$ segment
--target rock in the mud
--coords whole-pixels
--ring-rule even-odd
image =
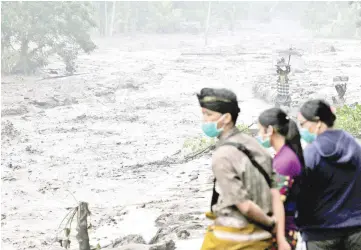
[[[45,108],[43,109],[53,108],[59,106],[59,104],[57,100],[53,99],[50,99],[46,100],[39,100],[41,101],[35,100],[29,103],[39,108]]]
[[[119,239],[117,239],[113,242],[112,246],[115,247],[123,245],[127,245],[131,243],[142,244],[146,244],[145,240],[144,239],[141,235],[131,234],[132,235],[128,235]]]
[[[172,215],[172,213],[164,213],[166,214],[161,214],[155,221],[156,226],[160,227],[165,225],[166,223]]]
[[[16,179],[14,177],[10,176],[5,176],[4,178],[4,175],[1,179],[3,180],[1,181],[10,181],[8,182],[12,181],[16,181]]]
[[[6,121],[2,124],[2,128],[1,133],[2,138],[7,137],[11,139],[13,139],[21,134],[20,133],[18,130],[16,130],[12,122],[10,121]]]
[[[140,88],[137,84],[133,78],[129,79],[126,80],[124,85],[120,87],[123,89],[139,90]]]
[[[161,228],[160,228],[155,235],[150,241],[149,244],[153,244],[157,243],[161,241],[168,235],[169,235],[169,231],[165,229]]]
[[[178,232],[177,231],[177,235],[179,239],[187,239],[190,235],[190,233],[186,230],[182,230]]]
[[[28,113],[28,111],[27,107],[23,106],[19,106],[21,107],[15,108],[5,109],[1,110],[1,114],[3,117],[8,116],[12,116],[23,115],[27,113]]]
[[[9,168],[13,170],[18,170],[22,168],[22,166],[18,165],[13,165],[12,163],[8,163],[7,166]]]
[[[172,240],[171,240],[164,242],[165,243],[155,245],[150,247],[149,250],[172,250],[176,249],[176,245],[174,241]]]

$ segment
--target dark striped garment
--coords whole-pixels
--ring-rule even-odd
[[[280,75],[280,79],[277,84],[277,93],[278,95],[287,96],[289,95],[289,88],[288,79],[287,75]],[[282,79],[283,78],[285,79]]]

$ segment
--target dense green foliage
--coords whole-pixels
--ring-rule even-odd
[[[319,2],[309,2],[301,20],[302,20],[303,26],[313,31],[315,34],[327,37],[361,37],[361,2],[335,2],[331,1],[325,2]]]
[[[342,107],[337,108],[336,115],[337,116],[336,123],[336,127],[342,129],[343,129],[355,136],[359,138],[361,138],[361,106],[360,104],[356,104],[353,108],[347,105],[345,105]]]
[[[46,65],[48,57],[53,54],[58,54],[63,60],[66,66],[67,71],[72,73],[75,70],[74,63],[79,51],[90,52],[96,47],[90,38],[89,30],[96,25],[92,17],[93,10],[92,5],[88,3],[71,1],[67,2],[36,2],[20,1],[18,2],[2,2],[1,6],[2,10],[1,20],[2,66],[2,72],[9,73],[23,73],[27,74],[31,73],[39,67]]]
[[[322,2],[290,2],[282,1],[268,2],[224,1],[211,1],[211,7],[210,28],[213,30],[227,30],[232,31],[245,20],[256,20],[269,22],[272,18],[282,18],[290,20],[299,21],[305,27],[313,31],[316,35],[346,37],[352,37],[360,35],[357,30],[358,24],[361,24],[361,2],[336,2],[332,1]],[[209,2],[205,1],[186,2],[174,1],[148,2],[93,2],[98,12],[98,21],[101,35],[112,35],[112,33],[143,32],[153,32],[166,33],[187,31],[188,32],[204,32],[206,23]]]
[[[31,73],[36,69],[46,64],[50,55],[57,54],[62,58],[66,66],[67,71],[72,73],[75,69],[74,61],[80,51],[90,52],[96,47],[88,34],[96,28],[98,33],[104,36],[111,36],[115,34],[134,32],[173,33],[177,32],[204,33],[207,41],[208,32],[229,31],[233,32],[246,20],[255,20],[268,22],[274,18],[280,18],[297,21],[303,26],[314,32],[315,35],[341,37],[361,37],[361,1],[349,2],[293,2],[277,1],[273,2],[219,1],[198,1],[194,2],[174,1],[142,1],[82,2],[72,1],[50,2],[30,2],[26,1],[12,2],[3,1],[1,5],[2,11],[1,21],[2,63],[2,72],[9,73]]]
[[[112,35],[112,33],[145,32],[169,33],[186,31],[195,32],[203,32],[208,9],[208,2],[182,2],[168,1],[146,2],[115,2],[93,2],[97,9],[97,14],[99,26],[99,32],[104,35]],[[231,24],[237,14],[236,3],[227,2],[223,3],[219,2],[212,2],[212,20],[216,20],[217,24],[222,18],[221,22]]]

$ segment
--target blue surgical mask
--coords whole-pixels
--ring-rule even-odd
[[[223,130],[223,128],[218,129],[217,126],[218,122],[224,117],[222,116],[218,121],[214,122],[207,122],[202,124],[202,129],[206,136],[207,135],[209,137],[218,137]]]
[[[311,143],[316,139],[317,135],[318,134],[315,134],[308,131],[310,130],[303,128],[300,129],[300,134],[303,140],[307,142],[307,143]]]
[[[268,137],[265,139],[264,140],[261,136],[257,136],[256,139],[263,147],[267,148],[271,148],[272,146],[270,141],[270,137]]]

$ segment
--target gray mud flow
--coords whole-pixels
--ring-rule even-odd
[[[356,100],[361,88],[360,79],[361,55],[354,52],[361,51],[361,42],[353,40],[336,40],[314,39],[306,32],[283,32],[271,33],[268,27],[250,25],[233,36],[223,35],[211,35],[209,47],[204,48],[202,37],[193,35],[138,35],[134,37],[117,37],[97,40],[99,49],[90,55],[81,55],[78,60],[78,75],[37,81],[43,77],[37,76],[24,78],[14,77],[2,77],[2,169],[1,211],[2,221],[2,245],[6,250],[19,249],[61,249],[58,243],[54,243],[59,224],[70,208],[76,206],[77,201],[87,201],[92,214],[91,221],[93,227],[90,231],[91,244],[118,248],[127,244],[137,244],[140,250],[146,244],[161,245],[174,243],[177,248],[186,250],[199,249],[205,228],[210,222],[205,219],[204,212],[208,210],[211,193],[211,172],[209,155],[184,164],[162,165],[146,163],[163,159],[181,150],[184,140],[190,137],[201,135],[200,122],[201,116],[195,93],[204,87],[224,87],[233,89],[240,99],[241,113],[239,122],[250,124],[262,110],[272,105],[253,97],[251,86],[259,81],[276,82],[275,63],[278,49],[287,49],[290,45],[301,50],[304,56],[291,62],[294,70],[289,79],[296,79],[300,98],[315,95],[325,96],[332,92],[332,77],[336,74],[350,75],[350,98]],[[74,236],[70,249],[77,249],[77,244]],[[60,68],[62,64],[54,62],[49,68]],[[195,55],[191,53],[215,53],[209,56]],[[337,48],[336,52],[328,51],[331,45]],[[74,227],[72,235],[77,234]]]

